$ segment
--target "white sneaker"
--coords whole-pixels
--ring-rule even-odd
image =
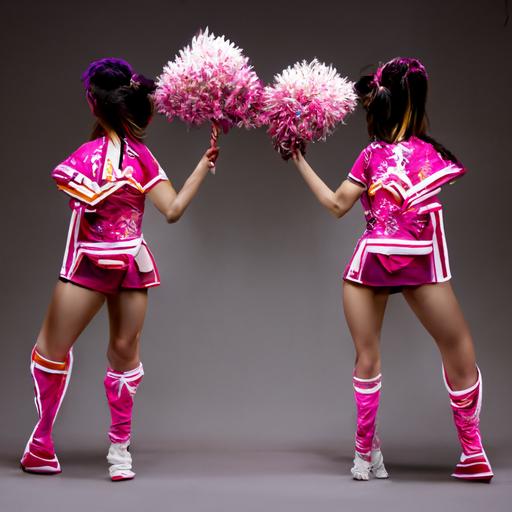
[[[106,458],[110,465],[109,470],[111,480],[114,481],[129,480],[134,478],[135,474],[132,470],[132,458],[128,449],[130,442],[128,441],[124,443],[113,443],[111,444]]]
[[[371,455],[371,461],[367,461],[361,457],[359,453],[355,451],[354,464],[350,471],[355,480],[366,481],[370,480],[370,473],[373,473],[374,477],[380,479],[385,479],[389,477],[389,475],[384,465],[382,452],[379,450],[372,450]]]
[[[371,462],[364,460],[358,452],[355,452],[354,461],[353,460],[354,465],[350,470],[354,480],[368,481],[370,478]]]
[[[389,477],[389,475],[385,467],[382,453],[380,449],[372,450],[371,455],[371,470],[375,477],[379,479],[385,479]]]

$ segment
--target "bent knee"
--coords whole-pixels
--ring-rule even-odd
[[[380,355],[378,351],[364,351],[360,352],[356,355],[355,368],[355,373],[357,377],[364,378],[371,378],[375,376],[380,373],[381,367],[381,362]]]
[[[118,357],[122,359],[130,359],[137,352],[140,338],[140,333],[138,333],[131,337],[117,337],[111,338],[109,346],[109,352],[113,353]]]
[[[40,335],[37,339],[35,347],[38,353],[42,356],[53,361],[64,361],[69,353],[70,350],[73,345],[74,340],[65,339],[59,342],[55,340],[50,340],[45,337]]]

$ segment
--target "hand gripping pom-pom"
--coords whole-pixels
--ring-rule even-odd
[[[268,126],[267,132],[271,136],[275,148],[285,160],[289,159],[295,151],[300,151],[304,154],[307,143],[326,139],[334,130],[337,124],[343,121],[346,115],[354,110],[357,99],[352,82],[340,76],[334,67],[326,65],[315,59],[310,62],[299,62],[274,77],[274,83],[264,88],[261,122]]]
[[[241,50],[223,36],[217,37],[207,29],[194,37],[190,45],[181,50],[177,56],[164,67],[162,74],[157,79],[157,88],[154,94],[155,103],[158,112],[165,115],[170,122],[177,117],[189,125],[200,125],[206,122],[212,122],[211,147],[215,147],[221,130],[226,134],[233,126],[249,128],[258,126],[260,122],[260,110],[263,87],[258,77]]]

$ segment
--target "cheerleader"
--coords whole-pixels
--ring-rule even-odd
[[[476,363],[472,337],[450,283],[451,278],[441,205],[438,195],[443,185],[453,182],[465,173],[465,169],[453,154],[427,134],[427,119],[425,109],[427,94],[427,72],[417,59],[396,58],[378,68],[375,74],[362,77],[355,86],[359,99],[367,114],[368,131],[372,141],[359,155],[346,179],[336,191],[332,191],[318,176],[299,151],[294,153],[293,160],[298,170],[319,202],[339,219],[360,199],[365,215],[366,227],[343,274],[343,302],[346,319],[354,342],[356,354],[353,383],[357,414],[354,463],[351,472],[355,480],[369,480],[371,474],[377,478],[387,478],[376,425],[382,379],[379,341],[388,295],[400,291],[420,321],[437,343],[443,362],[442,374],[448,393],[462,452],[452,476],[459,479],[477,481],[491,481],[493,473],[482,444],[479,427],[479,417],[482,399],[482,377]]]
[[[36,407],[39,419],[27,443],[21,462],[22,470],[33,473],[54,474],[61,471],[52,438],[52,428],[70,380],[73,364],[72,345],[106,301],[110,320],[110,337],[107,355],[109,364],[104,381],[106,395],[111,415],[111,424],[108,434],[111,443],[107,457],[112,481],[132,479],[135,475],[129,450],[130,442],[133,399],[145,373],[139,358],[139,344],[148,300],[147,289],[160,284],[158,270],[141,230],[146,194],[169,223],[176,222],[190,203],[218,156],[218,148],[210,148],[202,157],[180,191],[176,193],[163,170],[143,142],[144,132],[152,117],[154,82],[134,72],[128,63],[119,59],[101,59],[91,63],[83,75],[87,101],[97,122],[90,141],[81,146],[53,170],[52,175],[59,189],[70,196],[71,218],[60,276],[31,356],[31,371],[34,383]]]

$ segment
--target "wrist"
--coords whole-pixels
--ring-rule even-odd
[[[209,162],[207,159],[203,158],[204,159],[201,159],[196,168],[196,172],[200,173],[201,174],[207,174],[209,170]]]
[[[302,160],[295,159],[294,162],[296,167],[299,172],[303,173],[303,172],[305,168],[305,162],[302,158]]]

